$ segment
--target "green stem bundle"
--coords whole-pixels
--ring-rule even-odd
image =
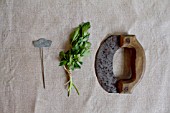
[[[72,87],[74,87],[75,88],[78,95],[80,94],[76,86],[74,85],[71,72],[72,71],[68,70],[64,65],[64,68],[68,75],[69,79],[69,80],[65,85],[69,84],[68,89],[68,96],[70,96]]]

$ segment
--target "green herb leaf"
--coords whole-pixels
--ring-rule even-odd
[[[71,43],[75,41],[78,37],[80,29],[78,26],[72,34],[71,37]]]
[[[80,61],[79,63],[82,65],[84,63]]]
[[[64,60],[60,62],[59,66],[67,65],[65,64],[68,62]]]
[[[81,67],[78,63],[79,62],[75,62],[74,67],[78,69],[82,68]]]
[[[61,59],[65,58],[65,54],[62,50],[59,54],[59,55]]]
[[[88,56],[90,54],[90,50],[86,50],[83,54],[83,56]]]
[[[88,34],[87,30],[90,28],[90,22],[86,22],[88,23],[84,23],[82,27],[82,35],[84,36]]]
[[[85,48],[90,48],[91,47],[91,43],[90,42],[86,42],[85,44]]]

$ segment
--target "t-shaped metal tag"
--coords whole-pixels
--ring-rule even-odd
[[[43,86],[45,90],[45,82],[44,69],[43,56],[43,47],[50,47],[52,43],[52,41],[51,40],[47,40],[43,38],[41,38],[35,41],[33,41],[33,43],[34,47],[38,47],[40,50],[41,66],[42,72]]]

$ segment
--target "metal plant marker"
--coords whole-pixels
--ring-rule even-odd
[[[40,50],[41,66],[42,74],[43,84],[44,90],[45,88],[45,82],[44,69],[43,56],[43,47],[50,47],[52,43],[52,41],[51,40],[47,40],[43,38],[40,38],[40,39],[33,41],[33,43],[34,47],[38,47]]]

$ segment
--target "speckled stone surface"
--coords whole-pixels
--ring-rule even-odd
[[[102,42],[98,50],[96,55],[95,68],[96,74],[98,81],[105,91],[109,92],[110,93],[117,93],[117,90],[116,85],[117,79],[114,74],[113,71],[113,57],[115,53],[119,48],[119,42],[120,36],[118,36],[114,35],[110,36]]]
[[[43,38],[41,38],[35,41],[33,41],[33,42],[34,47],[40,47],[38,48],[46,47],[50,47],[52,42],[51,40],[47,40]]]

